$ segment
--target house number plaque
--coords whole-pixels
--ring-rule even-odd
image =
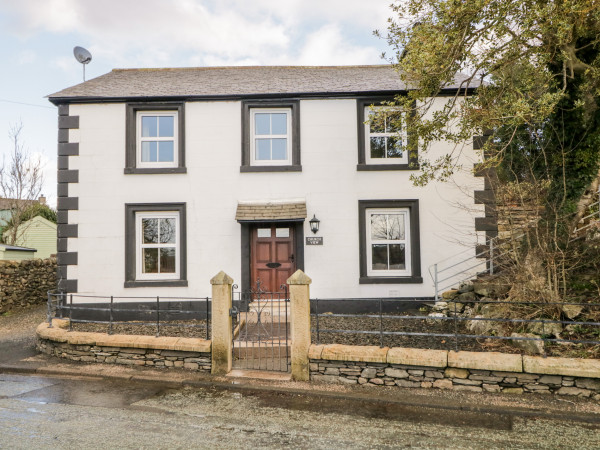
[[[323,237],[306,237],[306,245],[323,245]]]

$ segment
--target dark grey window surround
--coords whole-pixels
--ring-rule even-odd
[[[127,103],[126,116],[126,163],[124,171],[125,174],[155,174],[184,173],[188,172],[185,166],[185,111],[184,102],[155,102],[151,103]],[[178,115],[178,167],[152,168],[136,168],[137,154],[137,135],[136,126],[137,122],[136,117],[138,111],[177,111]]]
[[[420,243],[419,210],[419,200],[359,200],[359,233],[360,275],[359,284],[414,284],[423,283],[421,272]],[[410,219],[411,255],[410,253],[412,271],[412,275],[405,277],[379,277],[367,276],[367,260],[366,219],[366,209],[370,208],[408,208],[410,212]]]
[[[365,108],[371,105],[377,105],[383,102],[393,100],[393,97],[363,97],[357,99],[357,110],[358,142],[358,160],[357,171],[374,171],[397,170],[419,170],[418,157],[418,150],[416,144],[416,139],[412,138],[410,133],[408,136],[408,164],[366,164],[366,158],[365,131],[365,122],[366,120],[364,112]]]
[[[300,134],[300,102],[296,99],[291,100],[275,100],[253,101],[242,101],[242,152],[240,172],[276,172],[301,171]],[[281,166],[259,166],[250,164],[250,125],[251,119],[250,114],[251,110],[257,108],[290,108],[292,116],[292,164]]]
[[[125,281],[124,288],[143,287],[169,287],[188,286],[187,275],[187,254],[186,250],[187,246],[186,229],[186,203],[141,203],[137,204],[125,204]],[[135,224],[135,216],[137,212],[144,212],[147,211],[175,211],[179,212],[180,241],[179,246],[180,280],[136,280],[136,247]]]
[[[295,245],[294,252],[296,260],[296,268],[304,271],[304,234],[303,227],[304,219],[295,221],[285,220],[275,221],[275,220],[260,222],[262,221],[256,221],[240,222],[241,228],[241,276],[242,292],[246,292],[250,290],[250,285],[251,241],[251,233],[253,228],[259,225],[270,225],[274,223],[288,224],[294,228],[294,233]]]

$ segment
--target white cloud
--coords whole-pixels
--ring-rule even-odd
[[[376,63],[380,52],[370,40],[372,29],[384,26],[389,12],[386,0],[369,1],[357,0],[278,0],[224,0],[216,1],[184,0],[167,2],[163,0],[114,0],[92,1],[68,0],[21,0],[16,2],[0,1],[10,16],[14,34],[33,35],[43,32],[80,35],[84,44],[91,50],[96,60],[110,61],[111,67],[149,67],[182,65],[181,60],[193,65],[293,64],[337,64]]]
[[[352,45],[344,38],[338,25],[327,25],[308,36],[304,45],[301,50],[298,60],[299,64],[318,65],[333,65],[344,64],[351,60],[355,64],[365,64],[377,62],[375,59],[378,55],[377,50],[373,47],[368,47]]]

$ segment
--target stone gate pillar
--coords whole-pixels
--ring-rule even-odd
[[[310,299],[309,286],[312,281],[302,270],[297,270],[287,281],[290,290],[291,334],[291,365],[292,379],[299,381],[308,381],[310,377],[308,352],[311,344],[310,317]]]
[[[211,314],[211,322],[212,330],[211,334],[212,346],[211,350],[212,356],[212,364],[211,373],[215,375],[224,375],[230,372],[232,367],[232,319],[230,313],[232,306],[232,289],[233,279],[222,271],[211,279],[212,291]]]

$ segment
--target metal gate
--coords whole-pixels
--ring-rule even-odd
[[[259,279],[255,288],[245,292],[237,291],[237,285],[233,286],[232,298],[233,302],[232,314],[233,320],[233,368],[240,369],[277,371],[288,372],[290,368],[290,351],[289,298],[287,286],[282,284],[279,292],[266,292],[261,287],[261,282]]]

